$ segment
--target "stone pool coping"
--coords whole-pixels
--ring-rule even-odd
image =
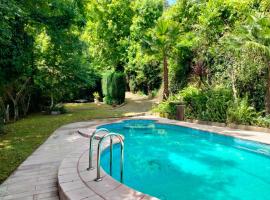
[[[131,118],[109,118],[105,119],[96,119],[88,121],[70,123],[62,126],[55,130],[48,139],[33,152],[0,186],[0,200],[16,200],[20,199],[29,200],[37,199],[55,200],[59,200],[58,183],[57,174],[61,163],[66,156],[74,157],[70,161],[75,162],[76,154],[80,155],[89,147],[89,140],[84,137],[80,136],[77,132],[78,129],[87,129],[87,128],[106,123],[111,123],[125,119],[133,119]],[[207,125],[185,122],[181,122],[173,120],[169,120],[153,116],[142,116],[136,118],[145,119],[158,119],[168,123],[175,123],[182,126],[187,126],[191,128],[215,132],[222,134],[226,134],[235,138],[240,138],[248,140],[260,142],[266,144],[270,144],[270,133],[263,133],[258,130],[257,131],[245,131],[240,129],[236,129],[225,127],[221,127],[217,124]],[[76,151],[77,148],[80,151]],[[96,199],[101,199],[97,197]]]
[[[106,123],[102,123],[85,130],[87,130],[87,133],[81,133],[82,136],[86,137],[90,137],[91,133],[96,130],[97,127],[108,124],[121,122],[125,120],[132,119],[153,120],[154,120],[158,123],[163,124],[167,124],[180,126],[190,128],[197,130],[202,130],[208,132],[214,133],[215,134],[219,134],[232,137],[259,143],[270,145],[270,134],[266,132],[253,131],[249,130],[235,129],[236,128],[225,127],[210,125],[196,123],[192,122],[182,121],[173,120],[150,115],[148,116],[144,116],[128,117],[119,119],[119,118]]]
[[[89,171],[85,169],[89,168],[88,167],[88,155],[89,150],[88,145],[83,145],[66,157],[62,162],[59,168],[58,173],[58,180],[59,196],[61,200],[77,200],[81,199],[102,200],[117,200],[121,199],[140,200],[157,200],[157,198],[147,195],[133,189],[115,180],[110,176],[101,168],[101,173],[102,181],[97,182],[95,181],[96,175],[96,168],[97,153],[95,147],[97,147],[97,141],[95,145],[94,144],[93,159],[94,169]],[[109,146],[109,142],[104,142],[104,150]],[[113,143],[117,143],[116,139]]]
[[[88,167],[88,151],[89,145],[85,144],[81,146],[74,152],[65,158],[61,164],[58,173],[58,183],[60,199],[68,200],[87,199],[100,200],[104,199],[109,200],[128,199],[152,200],[156,200],[157,198],[144,194],[116,181],[102,170],[100,171],[104,179],[100,182],[93,181],[96,177],[96,154],[97,141],[95,141],[94,152],[94,157],[93,161],[95,169],[87,172],[86,168]],[[116,119],[106,123],[100,123],[90,128],[80,129],[80,135],[89,138],[93,131],[95,131],[98,126],[120,122],[124,120],[133,119],[154,120],[158,123],[175,125],[214,133],[233,137],[255,142],[266,144],[270,144],[270,134],[261,132],[238,130],[225,127],[212,126],[180,121],[173,120],[152,116],[142,116],[138,117]],[[109,143],[105,143],[104,149],[108,148]],[[101,132],[101,136],[105,134]]]

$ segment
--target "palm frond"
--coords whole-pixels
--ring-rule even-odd
[[[244,45],[245,47],[249,49],[255,53],[258,53],[268,58],[270,58],[270,47],[264,45],[260,43],[253,41],[246,41]]]

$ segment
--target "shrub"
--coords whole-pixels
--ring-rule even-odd
[[[120,104],[124,102],[125,100],[125,95],[126,83],[125,74],[121,72],[113,71],[108,71],[103,75],[102,82],[102,87],[103,95],[105,96],[104,99],[105,103],[110,104]]]
[[[264,117],[260,116],[256,119],[256,122],[255,122],[257,126],[266,127],[266,128],[270,128],[270,115],[268,115]]]
[[[221,122],[225,122],[227,117],[227,112],[229,104],[232,98],[232,94],[230,90],[220,87],[218,87],[211,89],[200,90],[192,86],[188,86],[180,92],[178,98],[184,102],[186,109],[185,113],[187,118],[211,121]]]
[[[249,125],[256,123],[256,117],[257,119],[259,114],[256,112],[255,108],[249,105],[248,98],[246,97],[242,99],[241,99],[234,103],[232,103],[228,110],[227,122],[232,123],[242,124]]]
[[[178,99],[182,100],[185,105],[185,114],[187,118],[194,119],[202,119],[205,111],[206,109],[206,103],[207,99],[204,93],[200,90],[195,87],[191,86],[188,86],[181,91],[178,96]]]
[[[150,92],[152,93],[149,94],[149,98],[155,98],[158,94],[158,90],[156,89]]]
[[[226,122],[227,116],[227,112],[231,101],[233,97],[232,98],[232,93],[230,90],[222,88],[214,88],[214,89],[206,91],[205,94],[207,99],[206,104],[206,109],[204,113],[203,120],[219,122]]]
[[[201,90],[193,86],[188,86],[181,91],[178,95],[170,97],[167,101],[163,102],[153,109],[154,112],[158,112],[162,115],[167,115],[171,118],[175,118],[176,112],[176,108],[175,101],[185,103],[185,117],[191,119],[196,119],[208,121],[226,122],[227,116],[227,112],[230,102],[232,98],[232,94],[230,90],[221,87],[217,87],[212,89]]]
[[[169,101],[172,99],[162,102],[153,108],[152,111],[155,113],[160,113],[158,114],[162,117],[165,117],[171,119],[175,119],[176,115],[176,105],[173,101]]]
[[[100,100],[100,96],[98,92],[95,92],[93,93],[94,99],[99,101]]]
[[[60,104],[56,104],[50,111],[52,112],[53,111],[60,112],[60,114],[63,114],[67,112],[67,111],[63,104],[59,103]]]

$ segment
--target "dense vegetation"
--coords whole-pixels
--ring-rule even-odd
[[[177,101],[184,102],[186,106],[186,114],[187,118],[211,121],[269,126],[270,123],[268,115],[270,110],[269,106],[270,70],[270,5],[269,1],[257,1],[249,0],[235,1],[231,0],[223,1],[216,0],[202,1],[196,2],[185,0],[178,2],[163,13],[163,19],[169,23],[176,23],[179,30],[169,59],[170,67],[170,90],[172,95],[167,101],[160,104],[155,110],[173,117],[175,112],[175,104],[169,102]]]
[[[0,131],[3,121],[8,122],[12,116],[15,121],[31,112],[44,110],[48,111],[57,110],[60,102],[66,102],[82,98],[88,98],[95,92],[99,92],[105,99],[110,104],[123,102],[123,96],[115,98],[106,94],[114,87],[124,88],[122,83],[127,82],[126,89],[147,94],[154,94],[161,86],[164,100],[154,111],[172,115],[175,111],[174,101],[183,101],[186,105],[187,117],[197,119],[224,122],[231,122],[269,126],[270,94],[270,0],[179,0],[170,5],[165,0],[119,0],[115,1],[99,0],[52,0],[48,1],[36,0],[1,0],[0,5],[0,46]],[[109,78],[112,84],[107,85],[102,95],[101,83],[109,79],[107,73],[117,72]],[[123,79],[124,73],[126,81],[118,81]],[[102,76],[107,79],[101,82]]]

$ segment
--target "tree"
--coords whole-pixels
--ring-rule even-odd
[[[94,86],[97,78],[93,69],[91,69],[87,51],[87,44],[81,38],[81,32],[83,32],[85,27],[85,17],[84,19],[86,2],[82,1],[68,1],[58,0],[50,4],[43,2],[32,2],[32,7],[37,7],[40,9],[34,9],[31,15],[34,17],[37,27],[35,41],[35,56],[36,54],[35,64],[37,68],[34,79],[35,86],[40,90],[43,97],[50,99],[50,109],[54,108],[55,104],[67,97],[64,100],[72,99],[74,94],[81,88]]]
[[[253,52],[254,55],[257,55],[262,56],[263,60],[267,66],[267,83],[265,95],[265,110],[267,114],[270,114],[270,36],[269,38],[270,32],[270,21],[269,16],[261,15],[251,15],[247,20],[246,22],[237,33],[235,39],[237,40],[235,40],[238,44],[242,45],[243,48],[246,48]]]
[[[0,39],[1,45],[0,64],[1,68],[0,73],[2,76],[0,81],[2,82],[1,86],[4,94],[10,99],[13,104],[14,118],[15,122],[19,117],[19,103],[21,99],[25,94],[26,90],[25,90],[29,83],[33,75],[34,68],[33,63],[33,35],[29,31],[27,25],[29,21],[28,16],[27,18],[28,13],[24,12],[13,0],[7,3],[8,7],[4,4],[0,4],[1,9],[6,9],[7,12],[4,12],[5,16],[1,26],[5,26],[6,34],[1,35]],[[13,13],[7,11],[15,11]],[[17,8],[19,10],[14,10]]]
[[[90,46],[89,49],[91,57],[92,62],[92,66],[96,68],[103,69],[117,68],[118,67],[123,69],[124,66],[127,61],[127,51],[129,39],[130,31],[130,27],[133,14],[130,4],[130,0],[122,0],[114,1],[100,0],[102,1],[91,0],[88,5],[87,15],[88,19],[87,24],[87,29],[85,33],[88,42]]]
[[[168,59],[173,48],[175,48],[175,43],[178,36],[179,31],[177,27],[177,24],[170,20],[161,18],[158,21],[155,28],[150,31],[148,36],[145,41],[144,46],[144,48],[148,53],[155,54],[160,58],[162,59],[163,65],[163,99],[166,100],[169,96],[169,82]]]
[[[150,29],[154,28],[158,19],[162,15],[163,9],[163,0],[136,0],[131,3],[131,7],[134,14],[132,19],[132,23],[130,27],[130,35],[128,49],[128,62],[125,68],[125,72],[126,72],[130,90],[133,92],[141,91],[148,95],[153,89],[159,89],[160,85],[160,63],[158,59],[154,54],[150,56],[144,53],[142,49],[142,44],[143,40],[147,35]]]

